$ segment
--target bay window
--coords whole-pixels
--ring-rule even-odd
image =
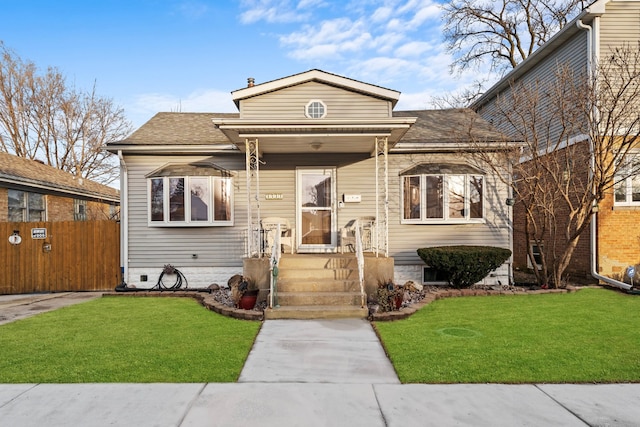
[[[479,222],[483,220],[484,204],[484,178],[483,173],[467,165],[435,164],[422,164],[401,173],[402,215],[402,223]]]
[[[218,169],[210,166],[194,165],[184,165],[167,167],[148,176],[149,202],[149,224],[155,226],[169,225],[174,226],[204,226],[233,225],[232,210],[232,178]],[[178,177],[173,174],[189,172]],[[170,175],[168,176],[152,176],[154,175]]]

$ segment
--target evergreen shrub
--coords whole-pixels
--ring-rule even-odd
[[[436,247],[421,248],[416,251],[420,257],[426,264],[435,269],[442,271],[447,277],[449,284],[454,287],[460,289],[469,287],[483,279],[492,271],[499,267],[510,257],[512,252],[508,249],[489,246],[440,246]]]

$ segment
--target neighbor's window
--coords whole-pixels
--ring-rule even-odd
[[[87,202],[86,200],[74,199],[74,220],[77,221],[86,221],[87,219]]]
[[[542,251],[545,249],[543,244],[539,245],[534,242],[530,242],[530,248],[533,254],[534,259],[535,263],[537,269],[542,269]],[[528,268],[532,269],[534,268],[530,258],[527,255],[527,262]]]
[[[9,189],[8,192],[8,222],[37,222],[46,220],[46,211],[45,198],[44,194],[26,192],[17,190]]]
[[[628,154],[625,164],[621,166],[615,179],[614,196],[614,204],[621,206],[640,206],[640,153]]]
[[[316,119],[323,118],[326,116],[327,110],[326,106],[323,101],[317,100],[312,100],[306,105],[305,109],[305,113],[306,117]]]
[[[440,167],[443,165],[423,165],[411,169],[408,173],[401,174],[403,223],[463,222],[468,221],[479,221],[483,219],[484,177],[468,167],[462,165],[457,169],[454,164],[447,167]],[[430,173],[432,172],[448,172],[446,173]],[[454,173],[456,170],[461,173]]]
[[[189,225],[194,226],[205,225],[232,225],[231,177],[197,176],[168,177],[149,178],[149,207],[150,223],[154,225]]]

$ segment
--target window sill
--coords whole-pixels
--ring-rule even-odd
[[[615,205],[615,203],[612,209],[612,210],[617,211],[640,211],[640,204],[636,205]]]
[[[471,220],[444,220],[422,221],[417,221],[401,220],[401,225],[472,225],[485,224],[487,220],[483,219],[475,219]]]
[[[195,222],[191,223],[181,223],[177,222],[173,223],[169,223],[149,222],[147,227],[154,228],[196,228],[211,227],[215,227],[234,226],[233,222],[223,222],[213,223],[207,222],[199,223]]]

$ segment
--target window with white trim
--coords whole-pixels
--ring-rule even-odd
[[[482,222],[484,217],[484,175],[476,169],[466,165],[436,164],[422,164],[401,173],[401,221],[408,224]]]
[[[155,173],[148,177],[149,205],[149,224],[153,226],[218,226],[233,225],[232,177],[218,169],[190,166],[171,166],[163,168],[159,173]],[[176,174],[179,172],[189,172],[189,174]],[[168,176],[152,176],[154,175],[170,175]]]
[[[87,201],[85,200],[78,199],[74,199],[74,220],[77,221],[86,221],[87,219]]]
[[[8,222],[35,222],[46,221],[46,212],[45,195],[38,193],[34,193],[11,189],[8,189]]]
[[[322,101],[318,100],[310,100],[305,107],[305,115],[307,118],[318,119],[326,117],[327,111],[326,104]]]
[[[628,154],[624,164],[619,167],[615,178],[614,193],[614,205],[621,206],[640,206],[640,153],[635,152]]]

